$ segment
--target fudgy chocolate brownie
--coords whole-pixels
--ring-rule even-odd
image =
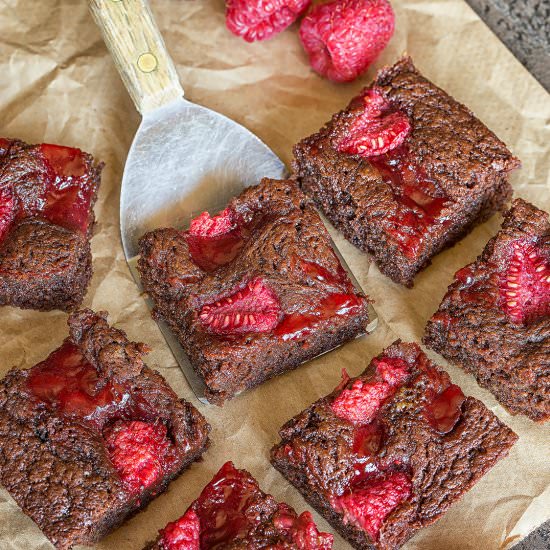
[[[198,498],[192,503],[183,516],[160,531],[157,540],[151,545],[146,546],[146,550],[208,550],[213,549],[238,550],[283,549],[293,550],[331,550],[333,541],[332,535],[318,531],[310,512],[304,512],[298,516],[294,509],[284,503],[277,503],[273,497],[263,492],[251,474],[245,470],[236,469],[231,462],[227,462],[203,490]]]
[[[272,449],[271,458],[273,464],[333,526],[345,538],[356,548],[384,550],[397,549],[418,530],[434,522],[499,460],[507,454],[518,437],[478,400],[464,396],[460,388],[452,383],[447,373],[437,368],[416,345],[397,341],[375,358],[361,376],[351,380],[345,373],[341,384],[332,393],[318,401],[288,422],[280,431],[282,441]]]
[[[77,149],[49,144],[29,145],[20,141],[0,138],[0,304],[40,310],[62,309],[68,311],[80,306],[92,274],[92,261],[90,243],[94,221],[93,207],[99,186],[102,164],[95,164],[92,156]]]
[[[521,413],[536,421],[547,421],[550,417],[550,223],[548,214],[518,198],[505,216],[501,231],[490,240],[477,260],[457,272],[438,310],[427,324],[424,343],[475,376],[479,384],[491,391],[500,402],[513,414]]]
[[[467,109],[421,75],[406,56],[393,66],[380,71],[372,84],[366,88],[317,133],[295,145],[293,167],[302,188],[348,240],[361,249],[372,254],[380,270],[396,282],[412,287],[414,276],[430,263],[430,259],[444,248],[453,244],[475,225],[503,207],[511,195],[511,188],[507,180],[508,172],[520,164],[501,141]]]
[[[202,455],[207,446],[209,427],[202,415],[188,402],[179,399],[160,374],[147,367],[142,360],[148,346],[128,341],[124,332],[107,326],[106,314],[84,310],[73,314],[69,319],[70,337],[44,361],[28,370],[12,369],[0,383],[0,481],[24,512],[32,518],[52,543],[59,549],[69,549],[75,544],[93,544],[167,488],[168,483]]]
[[[357,292],[335,253],[325,226],[307,198],[292,180],[281,181],[264,179],[260,185],[249,188],[230,202],[228,207],[213,218],[206,212],[193,220],[188,231],[159,229],[146,234],[140,241],[140,258],[138,266],[144,287],[154,301],[154,316],[167,322],[186,351],[195,370],[205,383],[207,397],[212,403],[221,404],[242,390],[249,389],[274,376],[288,370],[365,332],[368,321],[368,299]]]

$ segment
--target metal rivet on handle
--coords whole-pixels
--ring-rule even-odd
[[[153,71],[157,68],[158,64],[157,58],[150,52],[147,52],[140,55],[137,61],[137,65],[140,70],[145,73],[149,73]]]

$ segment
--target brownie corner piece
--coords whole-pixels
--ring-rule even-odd
[[[461,238],[474,226],[505,206],[512,193],[507,177],[510,171],[521,164],[495,135],[466,108],[425,78],[407,57],[380,71],[371,85],[366,88],[320,130],[295,145],[293,167],[302,188],[351,243],[373,256],[380,270],[397,283],[412,287],[415,275],[430,263],[432,257]]]
[[[124,332],[107,325],[106,314],[84,310],[74,313],[69,319],[70,335],[61,346],[40,363],[27,370],[11,369],[0,384],[0,481],[24,512],[31,517],[54,546],[59,549],[68,549],[80,544],[93,544],[166,489],[168,483],[202,455],[208,444],[209,425],[199,412],[189,403],[177,397],[161,375],[146,366],[141,358],[148,349],[145,345],[129,341]]]
[[[183,515],[160,530],[157,538],[154,542],[147,545],[145,550],[174,550],[206,548],[224,548],[254,550],[281,548],[311,550],[331,550],[333,542],[333,535],[327,533],[319,532],[310,512],[306,511],[298,515],[295,510],[285,503],[276,501],[274,497],[262,491],[256,479],[246,470],[236,468],[232,462],[226,462]]]
[[[368,321],[368,298],[356,290],[333,249],[329,234],[311,202],[293,181],[264,179],[259,185],[247,188],[222,211],[213,217],[207,211],[194,218],[186,232],[166,227],[148,233],[140,239],[140,259],[138,265],[144,288],[155,304],[154,316],[167,322],[187,354],[194,369],[205,384],[208,401],[219,405],[243,391],[254,387],[272,377],[287,371],[366,332]]]
[[[284,425],[280,431],[281,441],[271,450],[271,461],[275,468],[298,489],[307,501],[355,548],[397,549],[420,529],[434,522],[508,452],[518,437],[477,399],[466,397],[445,372],[432,363],[417,345],[396,341],[371,362],[363,374],[354,379],[347,378],[330,394],[320,399]]]
[[[505,215],[501,230],[488,242],[481,255],[474,262],[457,271],[437,311],[427,323],[424,338],[425,344],[476,377],[479,384],[492,392],[500,403],[512,414],[523,414],[535,421],[544,422],[550,418],[550,222],[548,213],[521,199],[516,199]]]
[[[30,309],[45,310],[58,309],[72,311],[81,304],[92,274],[92,260],[90,242],[94,221],[93,207],[97,197],[103,165],[95,163],[92,156],[78,149],[50,144],[30,145],[17,140],[0,138],[0,304]]]

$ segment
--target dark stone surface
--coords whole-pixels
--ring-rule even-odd
[[[511,550],[550,550],[550,521],[547,521],[521,542],[513,547]]]
[[[550,0],[466,0],[470,5],[493,31],[545,88],[550,92]]]

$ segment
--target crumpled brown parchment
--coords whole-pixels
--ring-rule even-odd
[[[118,217],[119,185],[127,152],[140,120],[85,5],[80,0],[1,0],[0,5],[0,134],[38,143],[43,141],[78,146],[106,163],[96,214],[98,222],[93,242],[94,275],[84,306],[110,310],[110,321],[128,332],[129,337],[152,345],[149,365],[160,370],[179,394],[195,403],[213,425],[212,445],[203,462],[190,468],[144,511],[99,543],[99,549],[138,550],[167,522],[179,516],[226,459],[252,471],[262,488],[301,511],[308,508],[302,498],[268,463],[268,451],[277,438],[277,430],[285,421],[338,384],[342,366],[353,376],[361,372],[376,353],[397,338],[419,341],[427,318],[434,312],[455,270],[474,259],[501,224],[497,215],[450,250],[439,255],[430,267],[417,278],[414,290],[403,289],[381,275],[365,256],[337,235],[335,240],[366,291],[375,299],[380,322],[377,331],[236,399],[222,409],[198,404],[148,312],[127,269],[119,240]],[[523,169],[513,175],[515,193],[550,211],[550,125],[550,97],[462,0],[393,0],[398,26],[389,47],[365,76],[350,85],[333,85],[311,72],[298,40],[296,25],[268,42],[249,45],[225,31],[223,0],[152,0],[152,8],[176,64],[187,98],[219,111],[249,127],[289,164],[292,144],[317,129],[374,75],[375,68],[392,62],[406,49],[426,76],[468,106],[523,160]],[[420,532],[404,547],[408,550],[498,550],[518,541],[550,516],[549,459],[550,426],[539,426],[522,417],[511,417],[488,392],[478,387],[473,378],[431,353],[466,393],[479,398],[521,437],[511,452],[435,525]],[[0,307],[0,375],[13,366],[30,367],[56,348],[67,334],[65,313],[42,313]],[[0,549],[5,550],[35,550],[52,548],[31,520],[23,515],[5,491],[0,488]],[[339,536],[335,536],[335,550],[349,547]],[[316,515],[321,529],[331,531],[330,526]]]

